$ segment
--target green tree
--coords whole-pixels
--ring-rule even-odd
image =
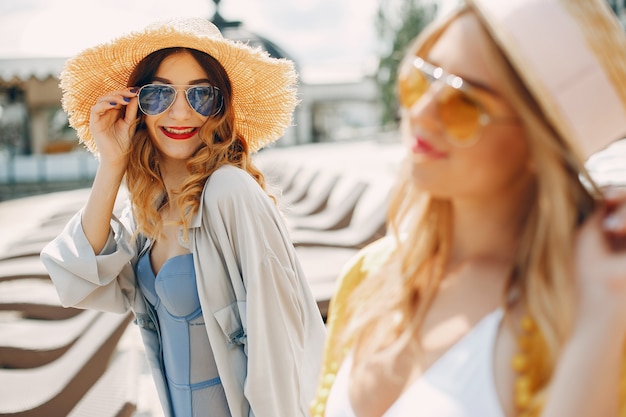
[[[409,44],[434,17],[437,11],[437,5],[434,1],[412,0],[379,0],[376,25],[380,46],[380,56],[377,74],[377,80],[383,105],[383,112],[381,122],[383,126],[397,123],[398,108],[396,88],[397,72],[399,64]]]

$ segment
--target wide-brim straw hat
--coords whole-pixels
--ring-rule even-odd
[[[626,135],[626,35],[615,15],[604,0],[465,0],[474,9],[509,60],[556,130],[580,152],[582,157],[587,157]]]
[[[60,86],[63,92],[62,104],[69,117],[69,123],[77,132],[79,138],[92,153],[97,154],[97,149],[89,127],[90,110],[98,98],[111,91],[124,89],[135,66],[150,53],[164,48],[181,47],[195,49],[211,55],[224,67],[232,87],[232,105],[235,117],[235,131],[245,139],[251,153],[280,138],[291,123],[293,111],[297,103],[296,75],[294,63],[290,60],[273,58],[264,50],[251,47],[242,42],[225,39],[216,26],[206,19],[198,18],[178,18],[154,22],[141,31],[132,32],[105,43],[87,49],[67,61],[60,75]]]

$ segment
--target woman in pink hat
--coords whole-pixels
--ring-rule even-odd
[[[325,333],[324,324],[274,200],[266,191],[263,174],[253,165],[251,154],[280,137],[289,124],[296,101],[294,65],[291,61],[274,59],[262,51],[223,38],[215,26],[203,18],[162,22],[87,50],[68,61],[61,76],[64,107],[82,142],[99,157],[99,166],[88,201],[57,238],[43,250],[42,257],[64,305],[123,313],[132,309],[141,332],[156,388],[166,417],[305,417],[313,395]],[[127,201],[127,209],[114,212],[116,201]]]
[[[626,338],[626,190],[599,187],[584,168],[587,156],[626,136],[626,35],[603,0],[473,0],[425,29],[408,51],[399,71],[398,94],[402,109],[402,136],[408,152],[389,211],[390,235],[364,249],[345,269],[329,308],[328,335],[317,397],[310,410],[315,417],[511,417],[516,416],[571,417],[618,417],[626,414],[626,372],[624,349]]]

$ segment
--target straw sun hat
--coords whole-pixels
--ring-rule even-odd
[[[67,61],[60,77],[60,86],[63,92],[63,109],[68,113],[70,125],[76,129],[79,138],[91,152],[97,154],[96,146],[89,129],[90,110],[98,98],[108,92],[126,88],[130,74],[138,63],[152,52],[169,47],[185,47],[205,52],[219,61],[228,75],[232,88],[232,104],[235,115],[235,129],[247,142],[251,153],[280,138],[291,122],[292,113],[297,103],[296,92],[296,74],[293,61],[272,58],[264,51],[250,47],[243,43],[224,39],[218,29],[209,20],[198,18],[184,19],[180,18],[152,23],[143,30],[127,34],[111,41],[85,50]]]
[[[553,125],[565,139],[570,140],[583,157],[587,157],[626,135],[626,35],[605,0],[465,0],[473,7],[539,104]]]

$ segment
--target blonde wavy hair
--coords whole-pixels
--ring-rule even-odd
[[[545,400],[547,382],[552,374],[560,351],[569,335],[572,325],[575,299],[571,249],[578,227],[600,202],[600,194],[585,168],[583,159],[566,140],[555,131],[502,52],[484,29],[492,60],[490,64],[496,75],[505,81],[503,94],[515,109],[523,122],[534,168],[534,193],[523,223],[523,230],[503,301],[506,312],[510,313],[512,306],[521,302],[538,325],[539,331],[533,347],[534,369],[537,384],[533,401],[535,408]],[[383,267],[366,278],[351,295],[347,305],[348,331],[341,340],[344,346],[352,344],[360,355],[374,354],[389,349],[417,348],[416,341],[426,314],[439,286],[450,251],[452,228],[450,203],[420,191],[413,184],[408,170],[405,166],[391,199],[388,217],[389,230],[396,238],[396,249]],[[450,24],[463,14],[473,12],[467,6],[448,17],[432,24],[416,38],[406,57],[425,56]]]
[[[236,166],[248,172],[267,193],[265,182],[262,172],[253,165],[245,138],[234,130],[234,113],[231,106],[232,96],[231,86],[227,73],[218,61],[206,53],[188,48],[168,48],[152,52],[138,64],[129,78],[128,85],[139,87],[151,82],[161,62],[169,55],[185,52],[191,54],[206,72],[211,84],[219,88],[223,97],[222,108],[217,115],[209,118],[201,128],[198,134],[203,144],[187,162],[188,176],[178,191],[177,203],[180,214],[184,238],[188,237],[188,225],[199,207],[202,192],[206,181],[211,174],[220,167],[227,164]],[[145,115],[140,114],[136,123],[136,131],[132,139],[129,154],[130,161],[126,173],[125,182],[129,192],[134,216],[138,226],[137,232],[154,239],[159,236],[163,226],[162,210],[168,206],[167,194],[160,167],[158,151],[151,140],[145,124]]]

